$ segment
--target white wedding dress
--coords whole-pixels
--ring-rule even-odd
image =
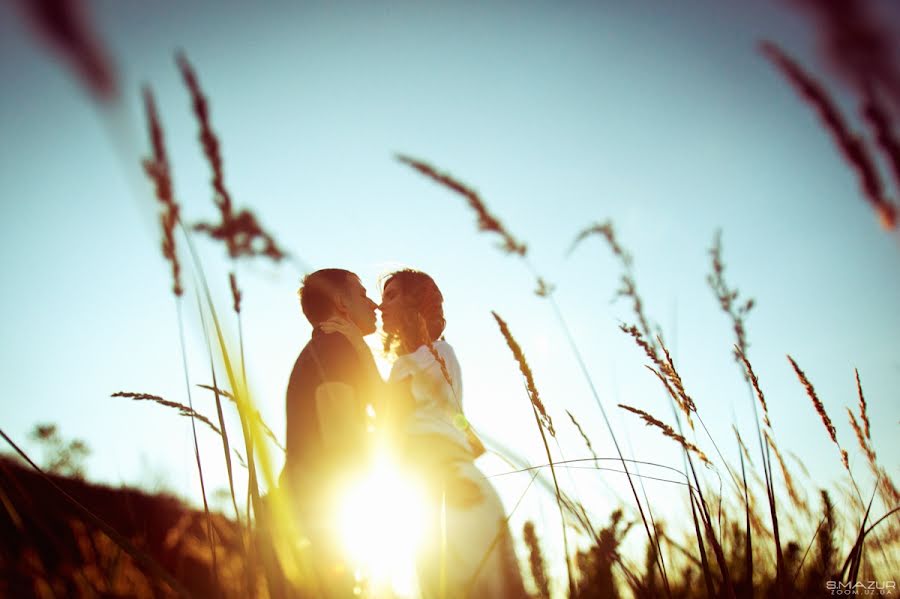
[[[517,598],[526,596],[503,506],[494,488],[475,465],[473,451],[465,430],[466,422],[462,415],[462,381],[460,367],[452,347],[442,339],[431,346],[441,360],[436,359],[432,349],[424,345],[416,351],[399,357],[393,365],[389,382],[408,384],[415,403],[406,431],[406,454],[417,475],[427,483],[428,506],[422,545],[417,562],[420,589],[424,598]]]

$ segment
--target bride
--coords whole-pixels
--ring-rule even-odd
[[[417,561],[419,584],[423,597],[517,598],[526,596],[515,556],[503,506],[495,490],[473,462],[484,450],[463,415],[461,370],[453,349],[442,337],[445,326],[442,294],[430,276],[422,272],[408,269],[388,274],[383,285],[381,307],[386,351],[395,357],[388,381],[388,392],[378,411],[379,420],[397,423],[399,452],[427,489],[427,523]],[[370,352],[355,327],[343,321],[331,320],[324,330],[338,331],[348,337],[359,352]]]

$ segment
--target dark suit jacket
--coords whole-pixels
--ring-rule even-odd
[[[286,397],[286,460],[281,483],[296,493],[296,499],[305,503],[319,499],[337,479],[346,476],[363,465],[366,459],[364,447],[349,447],[338,451],[324,448],[317,414],[316,389],[322,384],[332,382],[344,383],[353,388],[359,403],[357,430],[347,432],[362,439],[365,429],[365,404],[373,389],[372,370],[361,364],[360,358],[349,341],[340,333],[327,334],[315,328],[312,336],[297,358],[289,380]]]

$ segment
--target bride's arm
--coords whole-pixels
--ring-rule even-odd
[[[357,354],[363,364],[367,364],[371,363],[374,367],[374,362],[370,348],[366,344],[360,331],[353,323],[338,317],[333,317],[319,324],[319,328],[324,332],[328,334],[337,332],[341,334],[350,342]]]

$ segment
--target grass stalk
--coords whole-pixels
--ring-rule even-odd
[[[212,568],[213,578],[220,584],[218,568],[216,547],[209,510],[197,435],[188,366],[187,361],[181,298],[176,296],[176,302],[179,337],[182,359],[182,364],[188,402],[191,412],[191,423],[192,435],[202,497],[207,526],[207,532],[212,558]],[[223,439],[225,433],[223,428]]]
[[[745,542],[744,546],[745,560],[745,574],[747,578],[747,587],[753,589],[753,556],[752,533],[750,514],[750,506],[749,491],[747,482],[744,457],[739,447],[739,453],[743,486],[745,510]]]
[[[569,597],[574,596],[575,588],[569,551],[566,521],[561,494],[548,442],[546,438],[545,427],[555,436],[552,423],[541,401],[529,367],[522,351],[505,322],[496,312],[492,312],[502,334],[519,366],[525,380],[525,387],[548,460],[555,489],[557,503],[560,515],[569,590]]]
[[[200,316],[203,335],[210,364],[210,371],[213,383],[213,389],[218,419],[220,427],[230,495],[240,536],[240,544],[242,556],[245,564],[245,577],[246,592],[251,597],[256,596],[256,587],[255,558],[250,555],[249,538],[250,523],[249,512],[246,525],[242,522],[235,491],[230,444],[225,423],[220,394],[218,390],[217,378],[212,349],[206,320],[202,307],[200,295],[196,292],[197,307]]]

